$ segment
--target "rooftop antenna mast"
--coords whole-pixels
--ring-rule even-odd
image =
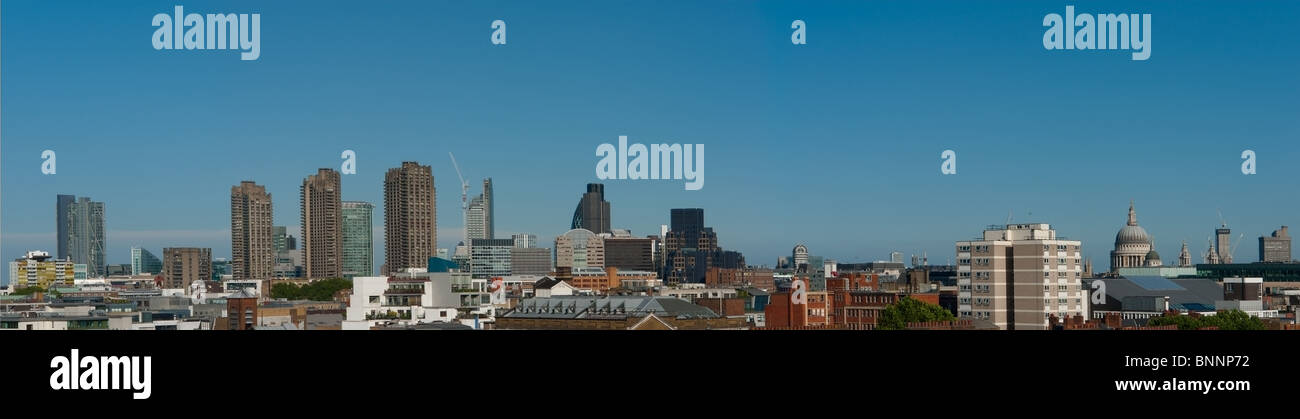
[[[469,184],[465,181],[452,152],[448,152],[461,184],[461,199],[462,203],[461,207],[462,213],[462,244],[468,244],[468,231],[467,208],[467,195],[469,188]]]

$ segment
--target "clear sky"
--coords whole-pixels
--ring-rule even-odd
[[[298,226],[300,181],[320,167],[339,168],[342,149],[358,152],[358,174],[343,176],[343,199],[376,202],[376,267],[382,262],[382,183],[384,171],[409,159],[433,166],[437,186],[440,247],[453,247],[461,232],[458,181],[446,152],[454,152],[476,195],[483,176],[495,179],[497,233],[534,232],[546,246],[566,229],[585,184],[595,178],[596,146],[627,134],[631,142],[706,144],[705,188],[687,192],[680,181],[606,181],[614,226],[641,235],[656,233],[674,207],[703,207],[724,248],[745,252],[749,264],[770,264],[801,242],[814,254],[847,262],[886,259],[890,251],[929,252],[931,263],[952,260],[953,241],[975,237],[988,223],[1049,222],[1063,235],[1084,241],[1084,254],[1103,270],[1131,198],[1166,262],[1175,259],[1182,240],[1188,240],[1198,262],[1221,211],[1235,234],[1244,233],[1237,260],[1256,260],[1255,238],[1282,225],[1297,225],[1297,119],[1300,65],[1298,2],[982,2],[634,1],[205,2],[5,1],[0,12],[0,192],[0,256],[9,261],[30,249],[54,250],[55,194],[72,194],[106,202],[108,263],[129,263],[129,247],[203,246],[229,257],[229,188],[244,179],[264,184],[273,195],[276,225]],[[153,14],[170,12],[176,3],[198,13],[261,13],[261,58],[242,62],[235,51],[157,51],[151,45]],[[1153,14],[1152,56],[1148,61],[1130,61],[1128,51],[1047,51],[1042,46],[1044,14],[1063,14],[1068,3],[1080,12]],[[940,153],[947,148],[958,152],[958,175],[940,175]],[[57,151],[58,174],[42,176],[40,154],[45,148]],[[1243,149],[1258,152],[1258,175],[1240,174]],[[494,18],[507,21],[507,46],[489,42]],[[808,45],[791,45],[791,21],[806,21]]]

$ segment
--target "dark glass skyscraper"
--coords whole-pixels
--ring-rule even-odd
[[[76,199],[74,195],[57,195],[56,209],[57,249],[57,259],[65,259],[70,257],[68,245],[69,221],[69,208]]]
[[[575,210],[570,229],[585,229],[598,234],[610,232],[610,203],[604,200],[603,184],[595,183],[588,183],[587,191],[582,197]]]
[[[704,228],[704,214],[702,208],[685,208],[683,209],[671,209],[670,224],[670,230],[681,234],[695,241]]]
[[[699,208],[686,208],[684,209],[672,209],[670,216],[671,228],[665,238],[665,251],[663,272],[661,274],[667,284],[694,283],[703,283],[709,266],[715,266],[715,259],[721,259],[721,252],[717,237],[712,228],[705,227],[703,209]],[[737,254],[731,257],[733,261],[744,257]]]

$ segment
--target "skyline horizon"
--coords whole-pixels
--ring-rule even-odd
[[[105,237],[110,249],[124,250],[116,253],[127,253],[126,261],[122,262],[115,261],[112,251],[105,251],[108,265],[130,264],[130,248],[158,249],[157,255],[162,255],[162,248],[175,247],[190,247],[211,248],[213,252],[213,259],[223,258],[229,260],[231,251],[230,229],[209,231],[197,230],[186,230],[191,234],[202,231],[208,235],[199,235],[204,238],[195,240],[201,244],[156,245],[152,246],[142,245],[139,238],[134,244],[115,246],[112,239],[124,232],[120,230],[113,230],[108,227],[111,223],[111,202],[90,196],[70,194],[79,198],[89,198],[94,202],[103,202],[105,207]],[[953,247],[955,242],[979,237],[981,232],[990,227],[1014,224],[1048,224],[1059,233],[1058,239],[1077,240],[1077,236],[1065,233],[1057,227],[1056,223],[1043,220],[1016,220],[1012,219],[1007,222],[985,224],[968,237],[955,238],[948,242],[947,251],[937,253],[947,262],[939,263],[937,258],[932,261],[928,265],[951,265],[956,252]],[[817,252],[815,247],[808,245],[806,241],[793,241],[788,247],[803,245],[809,248],[810,255],[819,256],[841,263],[859,263],[879,261],[889,261],[890,252],[902,252],[904,256],[904,263],[910,265],[911,256],[920,256],[930,253],[928,249],[923,249],[913,252],[885,245],[882,249],[891,249],[880,255],[856,259],[847,259]],[[1234,244],[1232,248],[1235,263],[1247,263],[1259,261],[1257,252],[1249,252],[1256,247],[1248,246],[1247,251],[1254,257],[1247,259],[1239,259],[1240,247],[1244,242],[1257,243],[1257,239],[1268,235],[1278,228],[1289,226],[1289,224],[1277,224],[1276,229],[1255,235],[1249,235],[1236,229],[1229,223],[1226,228],[1232,229],[1236,236],[1231,238]],[[461,218],[462,223],[445,226],[439,222],[437,229],[440,233],[438,248],[454,252],[456,245],[462,241],[464,222]],[[1099,252],[1088,250],[1092,248],[1087,240],[1080,240],[1083,242],[1081,254],[1085,262],[1093,262],[1095,270],[1100,267],[1109,268],[1109,251],[1114,248],[1104,246]],[[569,230],[567,228],[552,234],[530,231],[515,231],[511,229],[497,233],[495,238],[508,238],[514,234],[532,234],[538,237],[537,247],[554,248],[554,238]],[[382,261],[385,226],[382,215],[374,218],[372,237],[375,244],[373,260]],[[758,267],[774,267],[778,258],[790,255],[778,252],[766,259],[752,259],[746,249],[722,245],[723,249],[738,251],[746,255],[746,264]],[[174,232],[166,230],[138,230],[125,232],[129,235],[150,237],[146,240],[183,240],[167,234]],[[1193,241],[1178,241],[1175,249],[1181,250],[1182,243],[1187,243],[1193,265],[1205,263],[1205,249],[1210,246],[1198,247]],[[1163,266],[1174,266],[1179,252],[1160,252],[1161,241],[1153,237],[1153,248],[1165,259],[1170,261]],[[273,216],[273,225],[286,228],[290,235],[301,241],[301,225],[275,222]],[[48,235],[49,243],[54,243],[57,236],[54,231],[44,233],[18,233],[23,239],[31,240],[34,235]],[[374,202],[350,199],[341,199],[340,202],[367,202],[381,209],[384,201]],[[213,233],[225,237],[224,245],[203,245],[214,240],[220,240],[220,237],[214,238]],[[1143,225],[1141,221],[1142,217],[1135,200],[1129,200],[1139,215],[1138,225]],[[614,214],[615,201],[610,201],[607,194],[606,199],[611,204],[611,219],[615,219]],[[53,245],[49,248],[32,248],[23,251],[41,250],[53,253]],[[636,229],[631,229],[633,237],[643,237],[654,234],[638,234]],[[709,208],[703,208],[706,215],[706,226],[713,227],[708,221]],[[0,237],[0,243],[6,243],[5,237],[13,233],[2,233]],[[588,182],[588,184],[600,184],[609,186],[608,181]],[[725,235],[719,231],[719,243],[725,242]],[[252,181],[258,185],[267,187],[266,184],[258,183],[254,180],[244,179],[239,182]],[[54,211],[50,211],[50,224],[55,222]],[[273,208],[275,205],[275,194],[268,192],[271,196]],[[454,238],[443,240],[449,235],[441,232],[451,232]],[[1096,257],[1104,257],[1101,261],[1105,265],[1098,265]],[[1207,243],[1213,239],[1213,234],[1207,236]],[[577,193],[576,197],[580,200],[583,193]],[[470,198],[476,196],[471,188]],[[374,268],[378,270],[381,264],[376,263]],[[668,212],[676,208],[663,208]],[[6,244],[0,244],[0,247],[9,248]],[[1207,229],[1211,231],[1220,226],[1216,226]],[[1116,223],[1120,229],[1124,223]],[[70,195],[55,193],[56,201],[58,195]],[[303,245],[299,241],[299,249]],[[333,170],[332,168],[317,168]],[[435,175],[435,185],[438,180]],[[624,229],[616,226],[615,229]],[[665,222],[661,225],[669,225]]]

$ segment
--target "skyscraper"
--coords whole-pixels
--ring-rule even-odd
[[[287,227],[283,226],[273,226],[273,250],[278,253],[284,251],[296,249],[296,243],[291,235],[288,234]]]
[[[988,320],[1001,329],[1012,330],[1018,329],[1041,330],[1047,329],[1049,316],[1055,315],[1059,320],[1084,314],[1083,302],[1086,297],[1081,283],[1082,267],[1080,254],[1081,242],[1059,238],[1049,224],[1013,224],[985,229],[982,239],[956,242],[958,298],[958,316],[967,319]]]
[[[211,252],[211,248],[165,248],[162,273],[165,288],[188,289],[191,283],[197,280],[211,280],[213,270]]]
[[[231,231],[232,247],[231,274],[234,279],[269,279],[273,277],[275,258],[272,216],[272,196],[266,192],[264,187],[251,181],[244,181],[239,185],[233,186],[231,190]]]
[[[1223,223],[1221,227],[1215,230],[1215,249],[1217,250],[1219,263],[1228,264],[1233,263],[1232,247],[1231,242],[1231,230]]]
[[[417,162],[403,162],[400,167],[389,169],[385,177],[385,241],[386,249],[384,274],[400,272],[408,268],[427,268],[428,258],[436,254],[437,244],[436,213],[436,191],[431,167],[421,165]]]
[[[1259,237],[1259,258],[1260,262],[1289,262],[1292,260],[1291,255],[1291,239],[1289,235],[1287,226],[1281,226],[1281,228],[1272,232],[1271,236],[1263,236]]]
[[[668,284],[693,283],[703,283],[709,267],[713,265],[714,259],[721,255],[717,237],[712,229],[704,226],[704,214],[702,208],[689,208],[685,209],[672,209],[670,215],[670,229],[665,238],[664,271],[662,276]]]
[[[570,229],[585,229],[597,234],[610,233],[610,203],[604,200],[604,191],[603,184],[595,183],[588,183],[587,192],[583,194],[575,210]]]
[[[162,262],[152,253],[140,247],[131,247],[131,275],[152,274],[162,274]]]
[[[87,273],[92,277],[101,277],[106,275],[106,269],[105,251],[106,245],[104,225],[104,203],[92,201],[87,197],[81,197],[67,205],[66,241],[68,254],[73,264],[87,264]]]
[[[342,201],[343,211],[342,229],[343,233],[343,276],[347,278],[358,276],[373,276],[373,204],[359,201]]]
[[[76,198],[74,195],[65,195],[59,194],[56,199],[56,218],[57,244],[56,255],[58,259],[67,259],[71,257],[68,242],[69,234],[70,230],[69,211],[72,204]]]
[[[468,240],[481,239],[494,239],[494,218],[492,181],[491,178],[486,178],[483,184],[483,193],[472,199],[468,205],[466,215],[466,221]]]
[[[320,168],[316,174],[306,177],[300,189],[302,230],[301,234],[305,277],[310,279],[342,277],[342,218],[340,176],[338,172],[327,168]]]

